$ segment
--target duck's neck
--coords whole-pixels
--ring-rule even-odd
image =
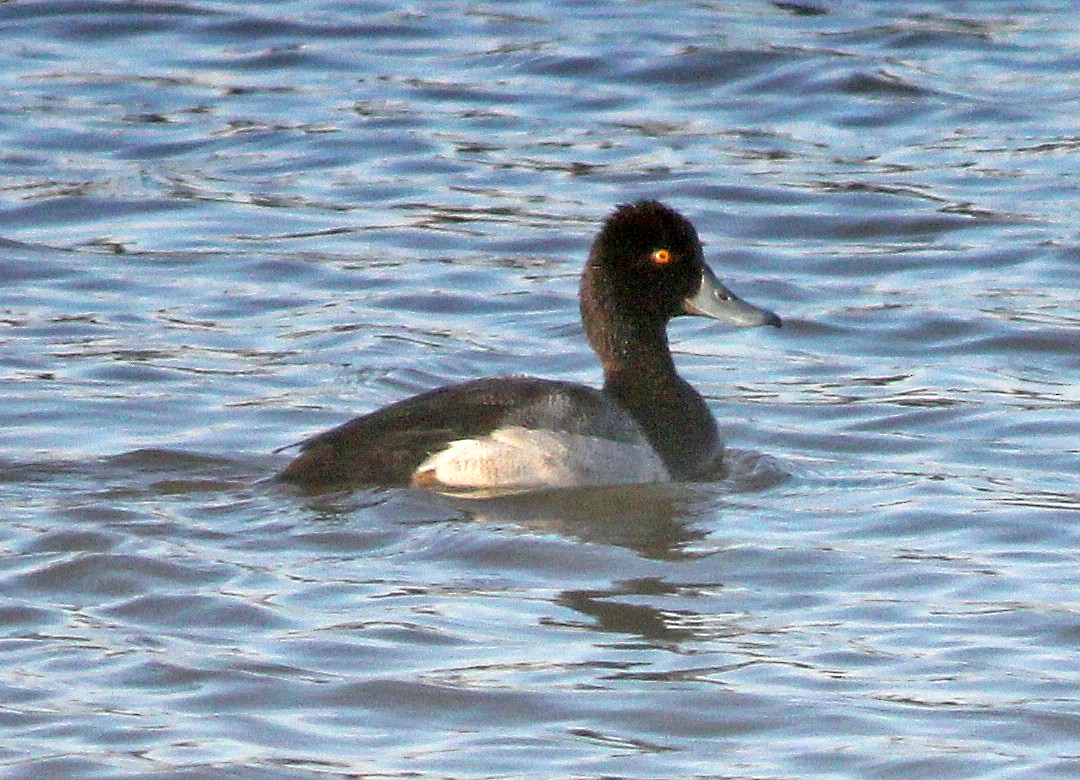
[[[604,389],[614,397],[646,427],[652,406],[664,399],[677,397],[683,399],[698,394],[677,374],[669,348],[665,326],[650,328],[647,324],[636,323],[632,325],[623,324],[605,329],[599,339],[590,339],[590,343],[597,352],[604,370]]]
[[[624,312],[621,317],[617,314],[627,303],[619,300],[615,290],[616,284],[608,279],[602,268],[594,267],[590,258],[590,267],[582,278],[581,307],[582,320],[589,343],[598,356],[603,366],[606,380],[622,376],[630,377],[644,373],[674,374],[674,366],[669,349],[666,318],[641,311]]]
[[[642,322],[607,322],[600,328],[594,320],[587,328],[590,342],[604,366],[604,389],[637,421],[675,479],[688,479],[710,472],[719,466],[722,449],[716,424],[703,397],[676,373],[668,345],[666,327]]]
[[[637,323],[610,323],[599,332],[590,335],[589,341],[599,358],[603,367],[606,382],[627,382],[662,379],[666,377],[675,377],[675,368],[669,348],[665,324]]]

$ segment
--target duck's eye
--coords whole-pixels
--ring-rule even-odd
[[[652,262],[658,265],[665,265],[672,261],[673,255],[668,249],[657,249],[652,253],[651,258]]]

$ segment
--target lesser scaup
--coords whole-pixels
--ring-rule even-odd
[[[743,326],[782,325],[778,315],[744,302],[724,287],[704,262],[703,249],[693,226],[676,211],[654,200],[619,206],[604,224],[594,242],[581,279],[580,310],[588,340],[604,366],[603,390],[568,382],[518,376],[487,378],[437,389],[394,403],[301,442],[302,453],[280,473],[281,478],[313,489],[354,485],[412,485],[444,493],[486,495],[586,486],[705,479],[719,475],[723,448],[717,425],[703,397],[676,373],[667,339],[667,322],[680,314],[700,315]]]

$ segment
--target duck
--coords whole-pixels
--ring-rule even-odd
[[[705,317],[743,327],[783,325],[778,314],[742,300],[723,284],[706,263],[702,244],[692,223],[676,210],[654,199],[618,205],[603,223],[592,244],[580,279],[580,313],[588,343],[599,359],[604,376],[601,389],[567,381],[514,375],[484,378],[437,388],[390,404],[299,442],[299,453],[278,475],[281,480],[314,491],[355,487],[412,487],[452,496],[479,497],[618,485],[714,480],[723,476],[724,445],[715,419],[702,395],[677,373],[667,338],[670,320],[685,315]]]

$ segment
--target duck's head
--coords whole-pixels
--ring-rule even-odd
[[[782,325],[776,313],[752,305],[739,298],[723,285],[706,264],[701,243],[692,224],[676,211],[654,200],[619,206],[605,222],[594,242],[582,277],[581,294],[582,317],[591,343],[602,355],[612,347],[610,340],[623,325],[638,325],[649,331],[664,331],[670,318],[686,314],[704,316],[740,326]]]

